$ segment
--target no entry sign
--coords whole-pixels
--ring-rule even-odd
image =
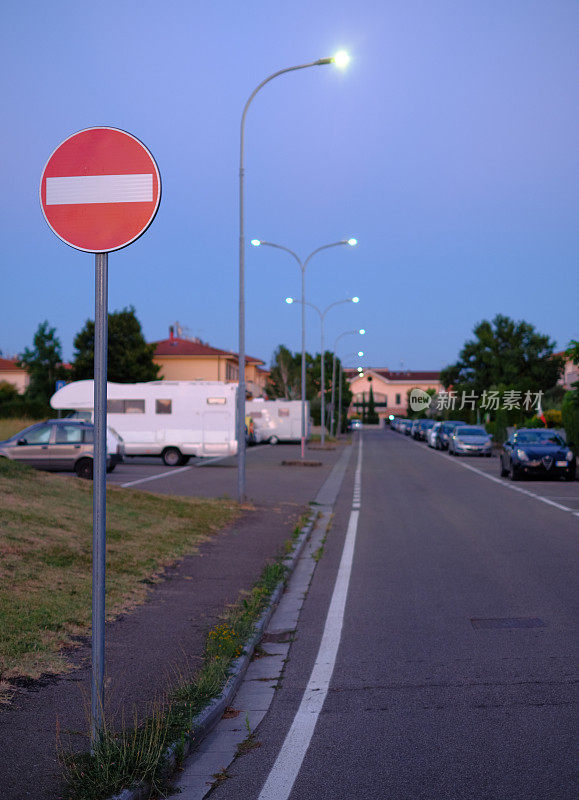
[[[57,236],[72,247],[86,252],[101,253],[118,250],[135,241],[150,225],[158,209],[161,193],[160,175],[154,158],[142,143],[129,133],[111,127],[95,127],[78,132],[62,142],[49,159],[43,171],[40,186],[40,199],[43,213],[49,226]]]

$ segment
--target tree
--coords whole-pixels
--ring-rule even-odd
[[[56,380],[64,378],[65,372],[62,362],[61,345],[60,341],[56,336],[56,329],[50,327],[47,320],[39,325],[34,337],[32,349],[26,348],[18,361],[18,365],[28,371],[30,382],[26,392],[27,399],[36,402],[47,404],[56,390]]]
[[[140,323],[136,317],[134,308],[130,307],[117,312],[113,312],[108,315],[108,354],[107,377],[109,381],[123,383],[150,381],[158,378],[159,366],[153,363],[154,345],[146,343]],[[74,338],[74,360],[72,368],[72,376],[74,380],[90,379],[94,378],[94,353],[95,325],[93,320],[87,320],[83,328]]]
[[[294,355],[288,348],[283,345],[279,345],[275,351],[273,356],[271,369],[266,388],[267,395],[271,398],[281,398],[290,400],[299,399],[301,395],[301,356]]]
[[[377,413],[375,409],[375,402],[372,383],[370,383],[368,405],[368,409],[366,417],[366,422],[369,424],[379,424],[379,418]],[[371,377],[367,379],[370,381]]]
[[[467,341],[460,352],[458,361],[441,371],[441,381],[445,387],[451,386],[480,394],[494,387],[503,386],[518,390],[535,392],[548,390],[556,384],[563,365],[562,358],[553,355],[555,344],[550,338],[537,332],[534,326],[524,321],[514,321],[507,317],[499,314],[491,322],[484,320],[476,325],[473,331],[475,338]]]

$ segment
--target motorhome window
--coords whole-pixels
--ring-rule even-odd
[[[207,398],[207,404],[212,405],[225,405],[227,401],[228,400],[224,397],[211,397]]]
[[[278,409],[278,416],[281,417],[289,417],[290,414],[289,409]]]
[[[172,401],[169,399],[156,399],[156,414],[172,414]]]
[[[262,416],[262,412],[260,411],[253,411],[252,413],[252,417],[255,419],[263,417]]]
[[[94,443],[94,428],[85,428],[84,431],[84,442],[87,443]]]
[[[120,399],[109,399],[107,402],[107,413],[136,414],[145,414],[145,400],[133,399],[128,399],[124,400]]]
[[[145,414],[145,400],[125,400],[125,413],[130,414]]]
[[[110,399],[107,402],[107,413],[124,413],[124,400]]]

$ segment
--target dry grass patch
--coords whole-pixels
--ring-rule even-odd
[[[36,471],[0,458],[0,680],[20,676],[36,678],[44,673],[57,673],[69,667],[65,651],[74,645],[74,637],[90,631],[92,550],[92,483]],[[107,615],[109,619],[143,601],[150,583],[158,579],[164,567],[195,551],[199,544],[231,521],[238,512],[233,501],[166,497],[108,486],[107,492]]]
[[[7,418],[5,419],[0,419],[0,441],[7,439],[25,428],[43,420],[37,420],[25,418]]]

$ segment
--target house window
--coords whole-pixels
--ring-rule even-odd
[[[172,414],[172,399],[157,399],[155,403],[155,410],[156,414]]]
[[[401,396],[398,392],[396,395],[396,405],[399,406],[401,405]]]
[[[290,414],[289,409],[278,409],[278,417],[289,417]]]
[[[237,366],[228,362],[226,365],[226,380],[237,380],[239,376],[239,370]]]
[[[261,418],[262,416],[262,412],[260,411],[252,411],[252,417],[255,419]]]

